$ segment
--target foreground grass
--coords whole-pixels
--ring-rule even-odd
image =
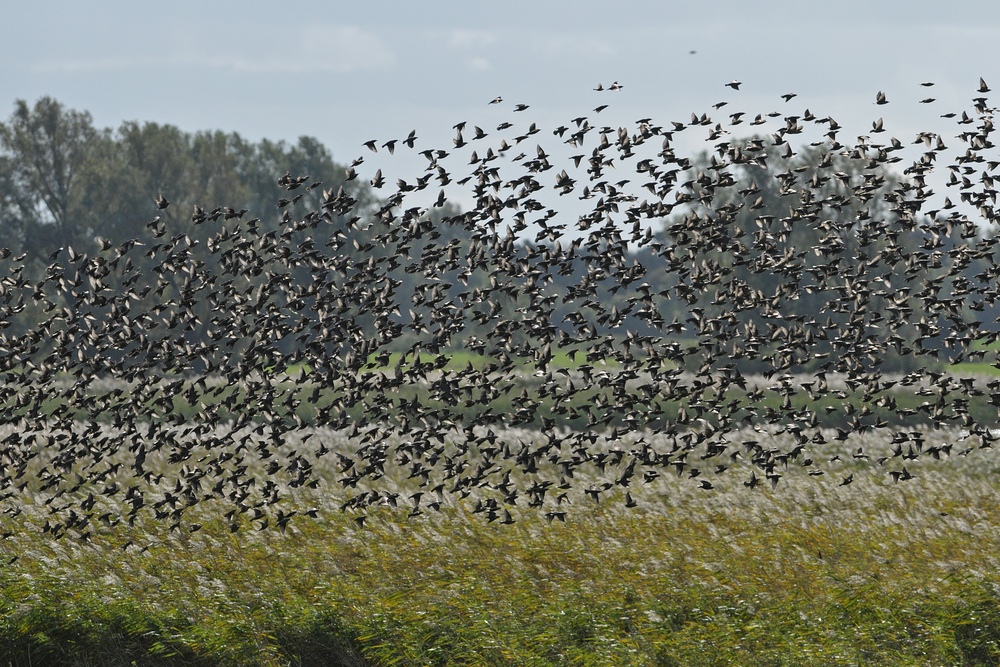
[[[719,475],[708,492],[683,478],[666,477],[630,488],[639,505],[630,509],[607,495],[600,504],[575,500],[564,523],[514,506],[515,524],[487,523],[465,503],[451,503],[407,521],[405,509],[380,508],[361,526],[320,495],[303,500],[319,508],[316,520],[297,515],[284,533],[249,526],[233,534],[209,502],[191,509],[190,523],[171,533],[164,521],[94,532],[88,541],[54,540],[18,522],[46,509],[27,507],[23,514],[1,519],[8,536],[0,549],[0,664],[27,665],[791,665],[988,665],[1000,662],[1000,524],[998,458],[988,449],[961,457],[911,465],[916,478],[896,485],[861,468],[850,486],[840,486],[841,475],[790,475],[776,488],[746,489],[738,475]]]

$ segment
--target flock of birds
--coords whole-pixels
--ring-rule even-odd
[[[423,147],[415,131],[399,140],[371,140],[347,171],[346,181],[358,179],[366,156],[409,149],[427,157],[426,172],[394,187],[379,169],[369,182],[385,199],[365,211],[344,187],[324,189],[321,208],[302,211],[301,193],[325,187],[304,175],[284,174],[281,228],[265,232],[243,210],[195,208],[190,231],[171,235],[156,217],[147,236],[85,254],[67,248],[55,254],[41,280],[26,279],[26,257],[1,253],[0,327],[33,308],[38,321],[25,331],[0,333],[0,406],[7,427],[0,452],[0,490],[9,527],[26,493],[51,508],[44,531],[77,537],[149,514],[182,529],[184,512],[202,501],[222,501],[230,525],[286,528],[293,517],[317,514],[285,504],[301,488],[319,489],[362,522],[368,507],[400,504],[415,514],[439,508],[448,498],[473,496],[474,510],[491,521],[512,522],[515,508],[537,508],[551,520],[565,517],[564,499],[579,479],[586,497],[598,502],[620,490],[631,507],[634,491],[662,474],[676,474],[710,490],[712,475],[736,470],[750,489],[801,469],[820,475],[829,442],[867,431],[891,431],[891,450],[884,458],[855,453],[897,481],[908,479],[907,461],[949,453],[927,445],[919,428],[891,428],[883,414],[965,428],[985,448],[997,437],[966,410],[969,396],[986,394],[1000,406],[1000,383],[976,384],[926,363],[946,349],[950,359],[984,358],[997,336],[996,323],[974,319],[1000,297],[996,238],[980,232],[997,223],[993,115],[982,79],[969,110],[947,116],[959,124],[960,134],[889,138],[881,118],[853,143],[834,119],[803,111],[727,114],[722,123],[704,114],[662,125],[647,117],[628,127],[603,126],[599,115],[613,100],[552,130],[521,121],[526,104],[494,129],[458,122],[452,146]],[[772,174],[788,215],[759,214],[752,231],[736,227],[737,217],[764,207],[764,192],[742,177],[754,169]],[[818,128],[816,168],[782,170],[798,139]],[[888,352],[922,358],[915,371],[891,377],[878,367]],[[677,150],[680,134],[704,136],[709,153],[702,162]],[[894,187],[886,187],[886,173],[899,173],[898,153],[915,144],[918,154]],[[813,315],[791,314],[794,302],[807,293],[822,303]],[[458,187],[467,210],[435,220]],[[895,391],[905,388],[927,399],[918,407],[897,406]],[[654,271],[674,276],[673,288],[653,290],[647,278]],[[845,425],[836,431],[821,428],[823,414],[840,410]],[[764,363],[763,377],[744,376],[739,360]],[[557,205],[572,200],[587,210],[569,221]],[[952,195],[939,205],[930,185],[938,176]],[[347,445],[333,448],[316,432],[333,428]],[[765,434],[790,433],[794,447],[778,448]],[[401,496],[388,481],[403,478],[420,488]],[[741,124],[774,131],[738,140]],[[400,271],[418,281],[411,294],[401,292]],[[767,293],[746,276],[767,276],[775,286]],[[791,242],[805,228],[815,240],[808,248]],[[666,304],[680,306],[686,317],[665,319]],[[504,434],[518,426],[531,426],[530,437]],[[603,96],[623,89],[616,83],[596,87]],[[468,363],[454,365],[454,350],[469,352]],[[837,170],[845,159],[858,167],[854,173]]]

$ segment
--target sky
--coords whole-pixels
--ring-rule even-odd
[[[303,134],[319,138],[342,164],[363,156],[362,175],[383,167],[395,177],[417,177],[428,163],[416,153],[425,148],[451,149],[455,123],[463,121],[491,132],[502,121],[536,122],[551,143],[551,130],[587,114],[593,124],[630,125],[642,117],[664,126],[705,112],[725,125],[731,112],[833,115],[850,139],[871,132],[873,121],[883,117],[886,129],[908,143],[920,130],[958,132],[939,115],[970,108],[981,77],[1000,91],[1000,60],[992,56],[1000,39],[1000,14],[993,0],[942,3],[931,0],[806,2],[650,2],[540,1],[536,0],[346,3],[177,0],[164,4],[96,0],[88,3],[51,0],[45,3],[3,3],[0,18],[8,28],[0,55],[0,119],[16,100],[52,96],[70,108],[89,111],[98,127],[116,127],[129,120],[169,123],[188,131],[222,129],[250,139],[294,140]],[[413,129],[419,138],[415,150],[373,155],[363,145],[367,140],[403,139]],[[884,92],[889,104],[875,105],[877,92]],[[594,91],[618,81],[620,91]],[[743,83],[737,91],[724,85],[734,79]],[[514,113],[514,104],[528,104],[527,111]],[[593,108],[608,104],[597,118]],[[780,95],[795,92],[788,103]]]

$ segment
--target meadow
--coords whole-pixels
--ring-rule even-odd
[[[991,665],[1000,661],[1000,519],[997,451],[953,429],[927,430],[926,446],[953,445],[948,456],[906,462],[911,478],[893,482],[885,467],[852,457],[859,446],[874,459],[891,448],[887,438],[871,432],[828,443],[819,451],[832,460],[821,475],[808,475],[793,462],[776,488],[744,484],[752,466],[738,458],[726,474],[710,475],[714,488],[706,491],[686,475],[668,475],[615,487],[595,501],[584,490],[605,478],[577,479],[552,514],[511,504],[510,523],[476,512],[477,497],[443,497],[436,511],[424,501],[415,517],[410,496],[420,487],[400,469],[388,474],[400,501],[371,508],[363,523],[341,508],[334,486],[301,489],[283,509],[293,514],[280,531],[246,519],[235,533],[218,503],[202,502],[189,509],[179,527],[140,513],[133,525],[92,523],[85,540],[76,529],[57,540],[37,529],[53,513],[49,503],[28,493],[2,514],[0,586],[0,664],[27,665]],[[793,445],[790,434],[736,432],[782,449]],[[346,434],[318,428],[312,436],[334,449],[349,444]],[[538,437],[532,430],[512,430],[498,435],[519,442]],[[99,496],[91,505],[96,517],[110,501]],[[331,463],[317,473],[329,481],[337,474]],[[633,434],[617,444],[627,449],[640,434]]]
[[[838,122],[805,110],[741,140],[703,114],[687,123],[599,129],[583,115],[552,131],[455,125],[454,150],[420,150],[432,162],[414,184],[320,160],[275,179],[269,168],[294,156],[256,153],[269,187],[242,186],[269,199],[207,210],[198,201],[226,200],[226,192],[141,193],[166,180],[131,159],[158,142],[150,124],[90,148],[90,180],[129,183],[128,211],[157,210],[145,226],[106,230],[100,208],[78,217],[94,223],[46,244],[0,246],[0,569],[0,665],[585,665],[1000,665],[997,487],[999,288],[991,111],[981,96],[957,123],[965,127],[944,192],[978,210],[975,220],[935,198],[924,177],[947,148],[938,134],[918,135],[916,160],[897,177],[903,139],[845,147],[837,139]],[[0,137],[26,239],[44,238],[35,173],[41,128],[80,119],[46,97],[32,110],[22,101]],[[709,151],[686,156],[674,133],[707,134]],[[564,195],[594,206],[564,225]],[[416,203],[433,178],[441,188],[433,206]],[[476,202],[465,214],[456,204],[452,182]],[[111,186],[79,200],[120,200]],[[249,156],[242,143],[221,153]],[[416,129],[398,148],[415,149]],[[396,193],[375,195],[394,179]]]

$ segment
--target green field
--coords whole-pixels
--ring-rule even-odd
[[[46,452],[27,467],[23,491],[0,502],[0,665],[659,665],[1000,665],[1000,454],[959,432],[965,420],[995,429],[999,417],[979,365],[963,364],[945,369],[959,377],[982,376],[963,389],[899,383],[871,395],[842,383],[812,398],[805,390],[783,397],[774,381],[753,377],[747,389],[729,387],[720,400],[735,407],[732,417],[812,414],[825,439],[785,465],[775,489],[747,457],[690,458],[702,471],[697,479],[664,466],[655,478],[617,482],[628,456],[601,473],[586,467],[538,508],[527,507],[525,488],[536,482],[559,484],[563,473],[553,462],[531,476],[507,459],[466,498],[427,491],[443,478],[436,468],[423,481],[403,463],[387,469],[384,479],[349,482],[337,458],[310,455],[320,444],[352,457],[359,443],[348,434],[316,426],[319,413],[341,403],[350,424],[385,423],[390,450],[400,444],[389,427],[406,405],[419,403],[420,414],[471,422],[486,408],[511,420],[525,410],[518,395],[534,397],[518,429],[498,430],[497,448],[540,444],[539,422],[570,431],[588,428],[582,415],[614,415],[623,396],[636,398],[640,429],[611,418],[590,453],[616,447],[628,452],[642,438],[700,407],[692,396],[646,395],[640,376],[621,389],[581,382],[585,359],[552,359],[557,386],[576,381],[578,389],[564,396],[542,391],[540,372],[529,365],[496,379],[497,394],[485,405],[436,391],[436,381],[485,371],[493,361],[471,353],[371,359],[358,372],[358,389],[323,385],[306,365],[235,386],[216,379],[164,378],[137,395],[120,382],[101,381],[89,386],[90,412],[72,406],[70,415],[94,421],[95,434],[111,428],[110,416],[127,407],[181,427],[211,413],[220,425],[234,418],[227,405],[250,406],[262,388],[274,390],[273,420],[298,421],[268,461],[248,456],[245,477],[278,481],[283,502],[269,508],[257,490],[237,508],[218,497],[185,507],[182,518],[158,521],[147,511],[129,525],[119,504],[82,481],[87,468],[64,470],[65,480],[81,472],[81,484],[63,493],[43,492],[41,471],[55,452]],[[166,503],[183,460],[202,462],[219,453],[199,444],[149,453],[147,467],[166,476],[146,494],[150,503]],[[780,453],[797,445],[776,421],[770,429],[736,431],[729,440],[736,452],[748,441]],[[920,429],[934,458],[896,459],[889,431]],[[54,393],[35,405],[0,401],[10,414],[53,416],[76,395]],[[291,489],[284,466],[296,449],[312,458],[315,487]],[[364,515],[344,503],[369,485],[396,497],[396,508],[381,501]],[[42,528],[78,510],[95,493],[84,527],[68,528],[56,539]],[[505,473],[523,494],[491,512],[475,511],[485,499],[503,499],[498,483]],[[116,480],[123,488],[135,482],[128,452],[108,449],[103,466],[122,460]],[[256,428],[263,443],[270,437],[261,418],[249,418],[223,435],[235,442]],[[887,429],[839,437],[837,430],[860,416]],[[423,377],[432,366],[428,381],[379,385],[398,372]],[[591,359],[590,370],[613,379],[620,367]],[[902,464],[912,479],[892,481]],[[588,490],[608,485],[596,503]],[[948,428],[932,428],[933,410]],[[179,450],[188,458],[167,462]]]
[[[949,371],[961,375],[999,376],[1000,376],[1000,369],[994,363],[976,362],[962,362],[949,368]]]
[[[859,446],[874,453],[887,445],[868,434],[841,444],[845,459],[817,478],[789,470],[778,488],[744,486],[748,467],[710,476],[716,488],[706,491],[686,477],[662,476],[651,483],[614,488],[595,504],[582,490],[599,479],[577,479],[564,505],[565,522],[538,510],[510,505],[512,525],[473,512],[476,495],[461,501],[446,497],[440,509],[407,519],[416,483],[402,475],[392,481],[400,494],[399,508],[373,508],[363,526],[339,508],[334,486],[304,491],[284,511],[298,510],[283,532],[245,520],[233,534],[218,505],[204,502],[190,509],[178,530],[148,517],[107,530],[96,522],[88,540],[53,539],[37,530],[50,508],[22,498],[22,513],[4,512],[0,578],[0,664],[44,665],[993,665],[1000,659],[1000,459],[991,448],[908,465],[914,479],[893,484],[883,468],[854,461],[846,454]],[[927,432],[928,442],[958,442],[955,432]],[[634,498],[635,508],[622,504],[626,489]]]

